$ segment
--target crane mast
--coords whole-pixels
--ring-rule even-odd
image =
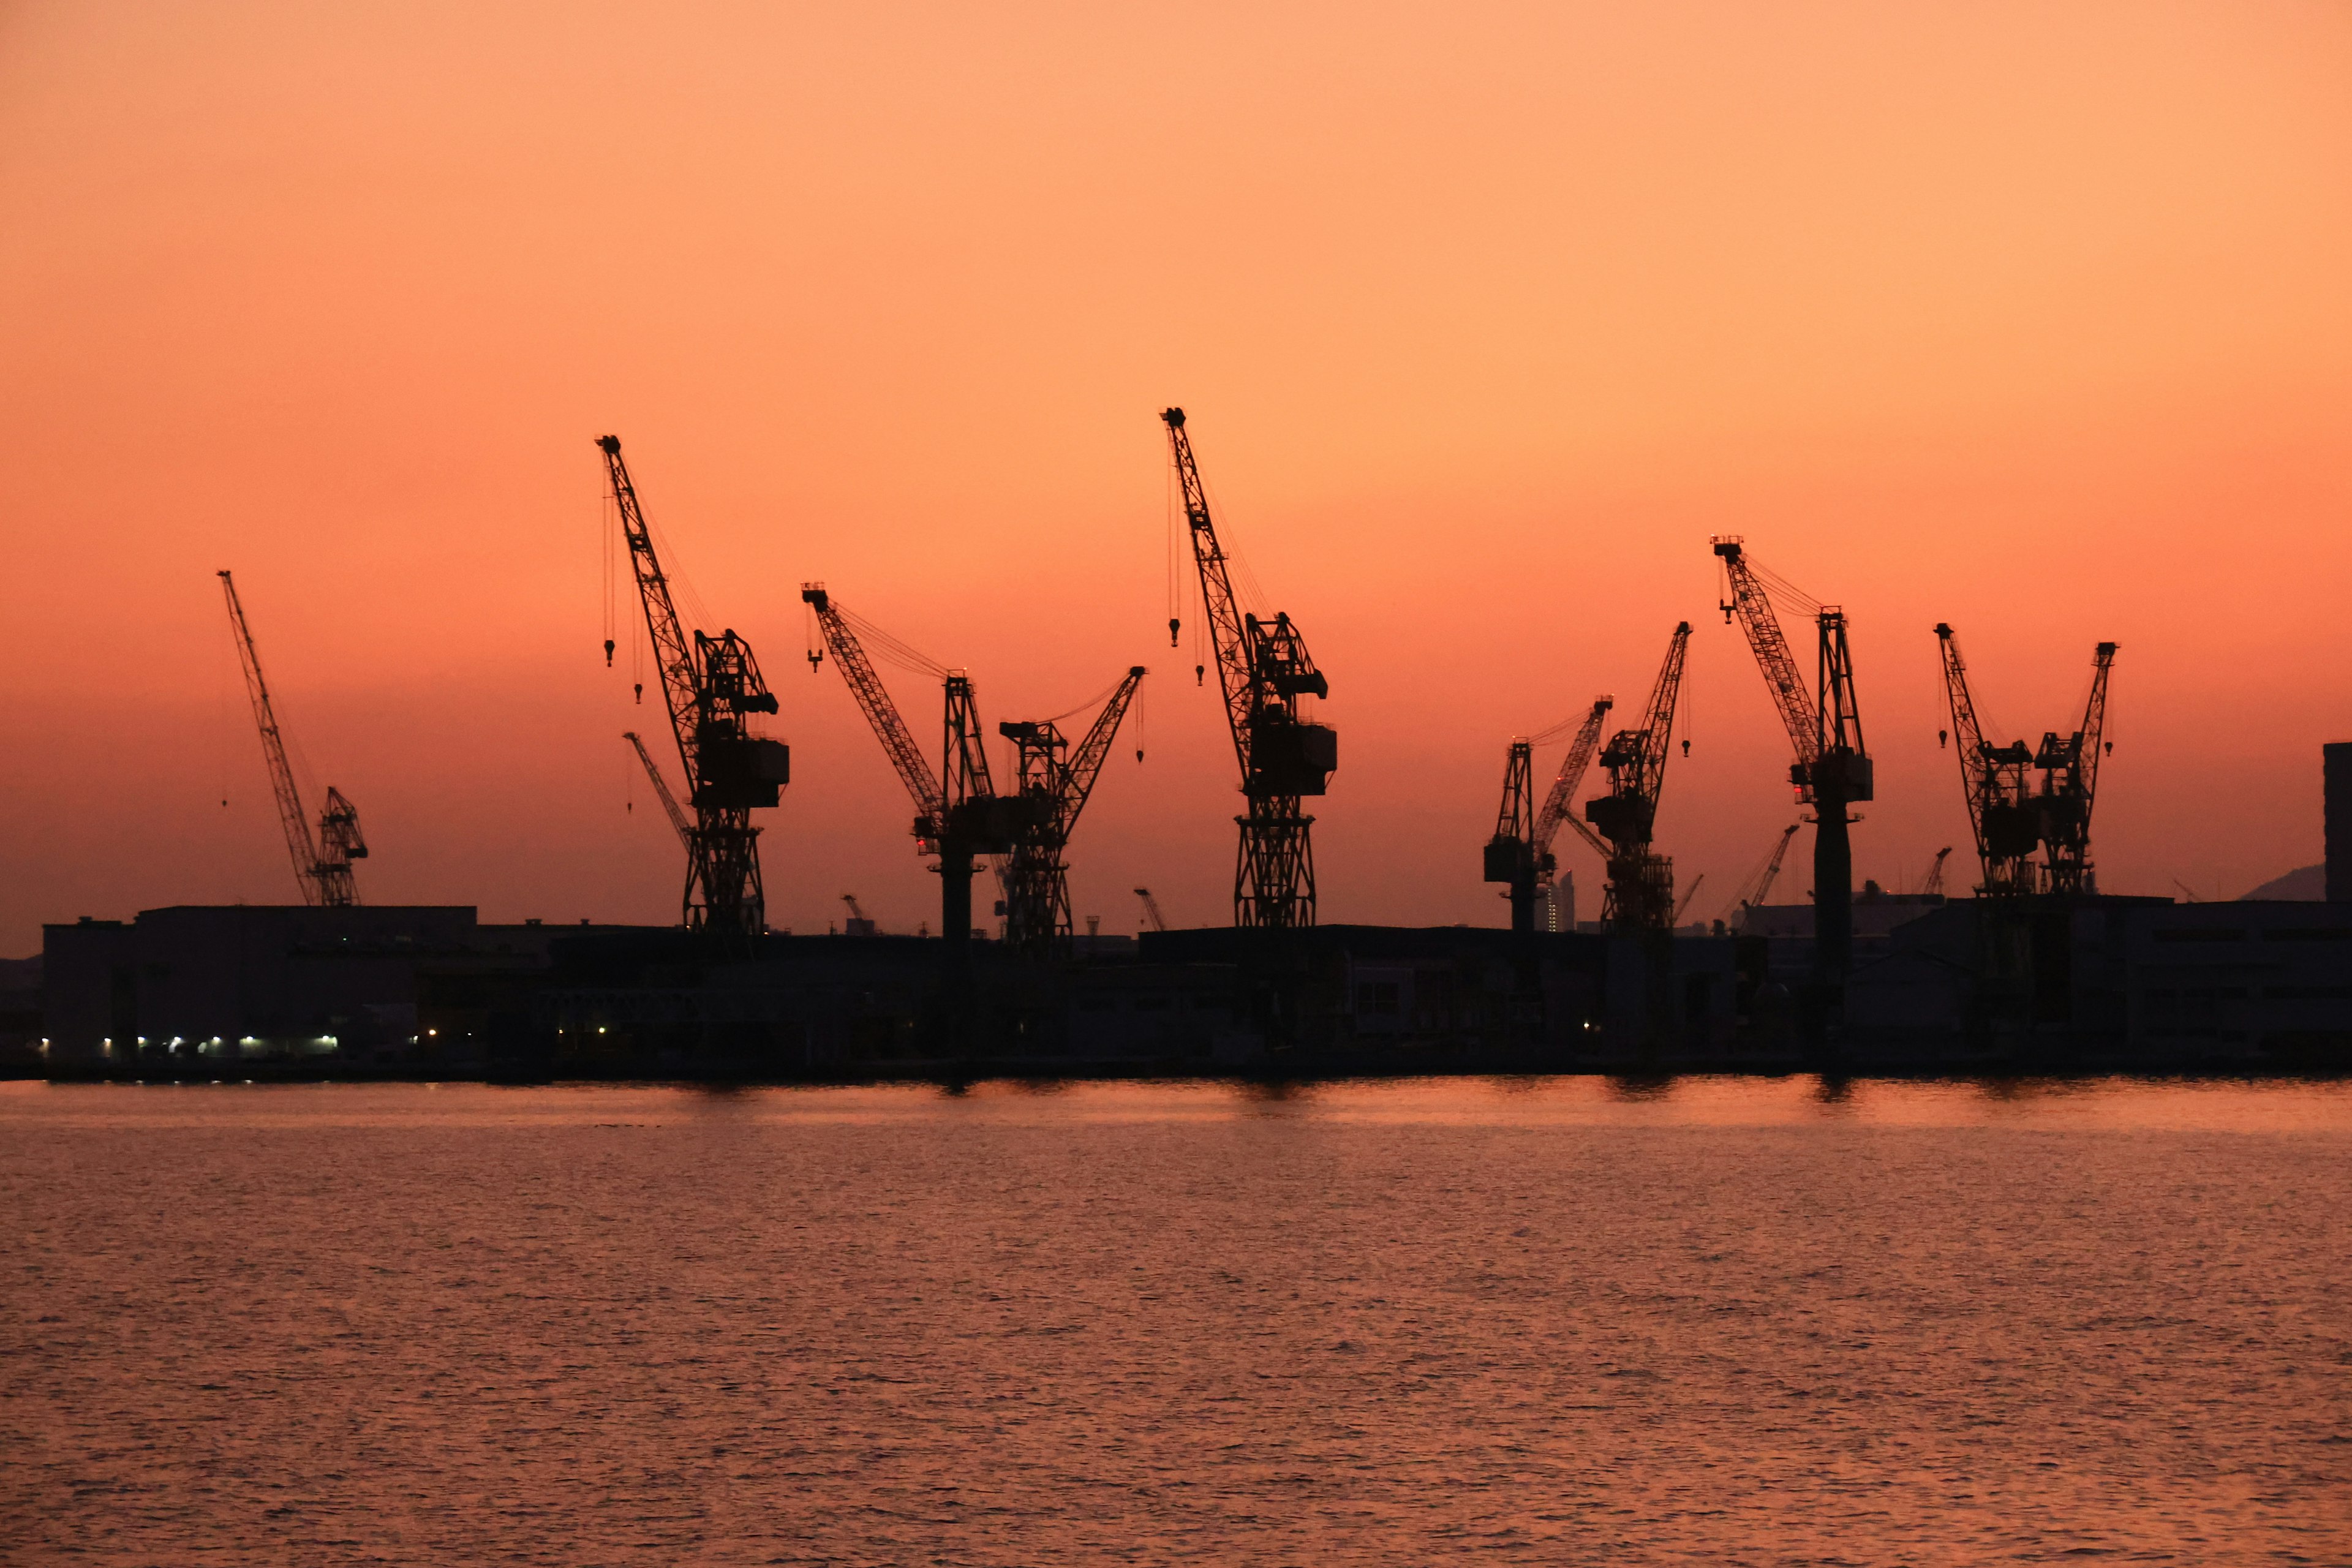
[[[2082,726],[2068,737],[2046,731],[2032,763],[2044,775],[2038,801],[2049,890],[2054,894],[2077,895],[2090,891],[2090,827],[2103,742],[2107,689],[2117,643],[2103,642],[2095,645],[2092,682]]]
[[[1503,797],[1494,835],[1484,850],[1484,879],[1506,884],[1513,931],[1532,931],[1537,899],[1551,888],[1558,863],[1550,846],[1564,820],[1581,829],[1584,826],[1568,816],[1570,801],[1597,748],[1601,729],[1612,700],[1598,697],[1582,721],[1540,807],[1534,801],[1532,787],[1532,742],[1515,738],[1508,750]]]
[[[1685,621],[1677,625],[1639,728],[1617,731],[1601,752],[1599,760],[1611,777],[1611,791],[1586,803],[1585,816],[1610,846],[1602,921],[1618,931],[1669,931],[1675,914],[1671,858],[1652,853],[1655,814],[1661,795],[1691,626]]]
[[[1952,627],[1941,622],[1935,627],[1944,673],[1948,711],[1982,876],[1979,890],[1986,898],[2009,900],[2034,891],[2035,871],[2032,858],[2039,838],[2039,816],[2028,798],[2025,772],[2032,754],[2021,741],[1998,746],[1985,738],[1968,680],[1966,666]]]
[[[1301,699],[1328,695],[1328,685],[1286,613],[1266,621],[1240,608],[1189,439],[1181,408],[1162,411],[1171,447],[1247,809],[1236,821],[1241,832],[1234,886],[1234,922],[1241,927],[1283,930],[1312,926],[1316,918],[1316,889],[1309,829],[1314,819],[1301,808],[1302,797],[1323,795],[1336,765],[1336,731],[1302,717]]]
[[[1849,806],[1874,798],[1874,769],[1864,742],[1844,614],[1837,605],[1813,605],[1817,629],[1817,689],[1810,693],[1772,608],[1769,592],[1738,535],[1720,535],[1710,542],[1723,565],[1731,597],[1719,605],[1727,621],[1739,621],[1791,743],[1793,758],[1789,775],[1799,801],[1814,805],[1816,829],[1814,847],[1815,986],[1826,1005],[1833,1005],[1850,965],[1852,941],[1852,861]]]
[[[690,847],[692,844],[692,827],[677,803],[656,761],[635,731],[624,731],[624,738],[631,743],[656,793],[657,799],[681,843]]]
[[[1046,957],[1073,937],[1073,928],[1065,850],[1099,774],[1119,725],[1147,670],[1139,666],[1130,668],[1075,750],[1052,721],[1003,722],[998,731],[1015,743],[1023,826],[1005,872],[1005,942],[1010,948],[1029,957]]]
[[[315,907],[349,907],[360,903],[351,863],[368,855],[355,808],[337,789],[329,787],[314,842],[247,618],[229,570],[218,571],[250,702],[261,738],[281,826],[305,902]]]
[[[694,818],[687,833],[688,871],[683,896],[684,921],[688,928],[745,942],[765,931],[764,893],[751,809],[776,807],[790,773],[788,747],[756,733],[751,718],[778,711],[749,645],[730,628],[715,638],[697,629],[688,641],[616,437],[607,434],[595,442],[606,460],[608,482],[629,552]]]

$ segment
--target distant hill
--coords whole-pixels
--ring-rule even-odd
[[[2325,865],[2314,865],[2294,870],[2259,886],[2242,896],[2242,900],[2297,900],[2318,901],[2325,898]]]

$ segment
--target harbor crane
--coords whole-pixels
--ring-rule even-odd
[[[1714,552],[1722,563],[1731,597],[1719,605],[1727,623],[1738,619],[1791,742],[1793,759],[1789,775],[1798,800],[1814,806],[1815,987],[1832,996],[1841,990],[1852,958],[1852,876],[1849,806],[1874,799],[1874,769],[1864,743],[1854,687],[1845,615],[1840,606],[1820,604],[1758,566],[1747,556],[1740,535],[1718,535],[1710,540]],[[1815,618],[1817,633],[1816,689],[1810,692],[1772,607],[1775,595]]]
[[[1922,887],[1922,894],[1930,897],[1940,898],[1944,896],[1944,872],[1945,863],[1952,852],[1952,846],[1945,846],[1937,852]]]
[[[686,927],[743,944],[766,930],[763,886],[752,810],[776,807],[789,778],[789,748],[759,733],[756,719],[779,711],[748,643],[730,628],[715,637],[697,629],[688,640],[616,436],[605,435],[595,441],[605,459],[610,489],[629,552],[693,816],[685,831],[688,868],[682,902]]]
[[[1760,868],[1737,893],[1731,905],[1725,910],[1723,919],[1736,930],[1745,922],[1749,911],[1764,904],[1780,872],[1789,845],[1800,829],[1801,824],[1793,823],[1783,829]]]
[[[333,786],[327,789],[314,840],[247,619],[230,572],[218,571],[252,710],[259,731],[282,828],[306,905],[317,907],[351,907],[360,903],[351,862],[369,855],[354,805]]]
[[[1013,951],[1036,959],[1050,956],[1057,947],[1066,948],[1074,933],[1065,853],[1071,834],[1098,777],[1122,720],[1147,671],[1136,665],[1116,687],[1074,752],[1053,720],[1000,722],[999,732],[1015,744],[1021,826],[1004,876],[1005,942]]]
[[[1169,929],[1156,899],[1149,889],[1139,887],[1133,890],[1140,900],[1146,929],[1156,932],[1164,931]]]
[[[1533,931],[1536,902],[1551,888],[1558,863],[1550,847],[1563,821],[1593,837],[1584,824],[1569,816],[1572,797],[1598,746],[1600,732],[1613,699],[1597,697],[1580,721],[1561,765],[1541,805],[1535,804],[1532,789],[1532,748],[1559,732],[1564,724],[1533,737],[1512,740],[1507,752],[1504,790],[1494,836],[1484,849],[1484,880],[1506,885],[1513,931]],[[1607,848],[1595,837],[1595,846],[1606,858]]]
[[[2037,892],[2064,895],[2082,894],[2090,889],[2090,828],[2100,759],[2109,748],[2104,738],[2107,688],[2117,644],[2105,641],[2095,646],[2092,679],[2082,724],[2072,733],[2045,732],[2038,748],[2021,740],[1997,745],[1984,738],[1954,632],[1947,623],[1935,627],[1944,667],[1951,739],[1957,743],[1963,784],[1984,877],[1981,890],[1986,897],[2012,899]],[[2042,773],[2039,791],[2028,784],[2029,769]],[[2040,865],[2032,858],[2038,848],[2043,856]]]
[[[685,816],[656,761],[635,731],[624,731],[624,738],[631,743],[655,791],[657,799],[681,843],[691,850],[693,840],[692,826]]]
[[[2011,900],[2034,891],[2037,871],[2032,860],[2039,840],[2038,815],[2029,795],[2026,771],[2033,754],[2022,741],[1997,744],[1986,738],[1969,684],[1966,665],[1951,626],[1940,622],[1935,628],[1944,676],[1950,735],[1956,744],[1964,793],[1981,870],[1980,895],[1990,899]]]
[[[1234,920],[1239,927],[1285,930],[1315,924],[1317,894],[1309,830],[1314,819],[1302,811],[1302,798],[1323,795],[1337,764],[1336,731],[1304,716],[1304,699],[1327,697],[1328,684],[1286,612],[1266,620],[1240,608],[1188,435],[1182,408],[1162,411],[1181,490],[1188,529],[1247,809],[1236,821],[1241,830],[1234,884]]]
[[[1598,758],[1612,780],[1609,792],[1585,803],[1585,816],[1608,845],[1608,879],[1604,895],[1603,922],[1614,931],[1670,931],[1675,916],[1671,858],[1653,853],[1652,843],[1691,626],[1685,621],[1676,626],[1639,728],[1618,731]]]
[[[1021,798],[998,796],[989,767],[972,684],[967,673],[941,666],[845,609],[821,583],[803,584],[801,598],[814,610],[825,651],[830,653],[915,805],[912,831],[919,855],[936,856],[941,884],[941,932],[950,980],[958,984],[969,971],[972,883],[976,857],[1010,854],[1023,827]],[[869,638],[897,660],[941,679],[943,694],[943,773],[935,773],[874,668],[864,644]]]
[[[2089,851],[2091,819],[2103,747],[2108,683],[2118,644],[2100,641],[2095,647],[2092,680],[2082,725],[2068,736],[2046,731],[2032,763],[2043,775],[2038,803],[2047,883],[2053,895],[2076,896],[2092,890]]]

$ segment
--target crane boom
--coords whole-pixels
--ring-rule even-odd
[[[1801,800],[1811,799],[1806,773],[1821,752],[1820,723],[1815,704],[1770,604],[1769,595],[1747,557],[1740,536],[1722,535],[1710,541],[1715,553],[1722,561],[1733,597],[1719,605],[1728,622],[1737,617],[1750,646],[1791,743],[1794,761],[1791,774]]]
[[[917,837],[928,841],[936,839],[940,819],[944,816],[944,795],[937,776],[880,679],[856,633],[822,584],[803,584],[802,597],[815,612],[826,650],[832,654],[856,701],[918,809]]]
[[[218,571],[252,710],[261,738],[281,826],[306,905],[345,908],[360,902],[350,862],[367,855],[355,808],[336,788],[328,788],[318,839],[314,840],[247,618],[230,571]]]
[[[1133,890],[1141,901],[1142,909],[1148,929],[1153,931],[1164,931],[1168,929],[1164,917],[1155,898],[1149,889],[1139,887]]]
[[[681,842],[690,847],[692,840],[691,826],[678,805],[656,763],[635,731],[625,731],[624,736],[632,745],[654,788],[660,805]]]
[[[698,739],[695,721],[699,676],[692,647],[684,630],[616,436],[604,436],[597,443],[607,463],[607,476],[641,598],[663,694],[689,789],[697,774],[695,752]]]
[[[1236,925],[1290,930],[1315,924],[1316,894],[1308,816],[1300,809],[1302,797],[1323,795],[1337,763],[1336,731],[1301,716],[1302,699],[1328,695],[1327,679],[1316,668],[1300,634],[1285,612],[1267,621],[1241,609],[1180,407],[1163,410],[1220,677],[1220,686],[1248,809],[1242,818],[1234,896]]]
[[[629,552],[694,821],[687,831],[688,868],[682,900],[686,926],[745,943],[765,931],[763,883],[751,809],[776,807],[789,775],[789,748],[756,733],[751,718],[778,711],[749,644],[730,628],[715,637],[697,628],[688,639],[616,435],[595,440],[605,459],[608,483]]]
[[[1612,697],[1598,696],[1575,735],[1535,821],[1532,843],[1538,858],[1540,881],[1548,884],[1552,865],[1549,847],[1562,823],[1582,826],[1570,813],[1573,795],[1597,750],[1604,720],[1613,704]]]

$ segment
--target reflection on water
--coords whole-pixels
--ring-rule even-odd
[[[1532,1562],[1964,1562],[2097,1556],[2203,1563],[2352,1559],[2343,1258],[2352,1255],[2352,1095],[2343,1084],[1522,1079],[1305,1085],[1087,1083],[746,1090],[437,1086],[0,1086],[0,1537],[10,1563],[663,1562],[1024,1563],[1101,1560],[1415,1563],[1501,1552]]]

